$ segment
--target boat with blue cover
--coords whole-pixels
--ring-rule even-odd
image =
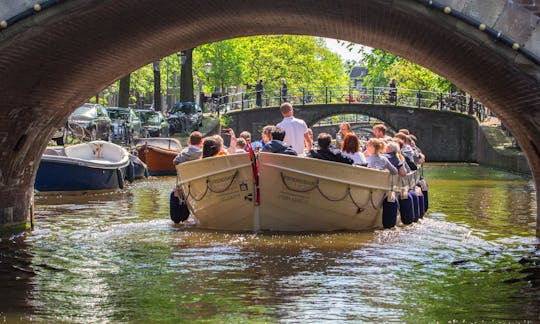
[[[113,143],[102,141],[94,141],[61,148],[47,148],[42,156],[36,176],[34,187],[38,192],[106,190],[117,189],[123,189],[125,182],[126,171],[130,163],[129,153],[123,148]]]

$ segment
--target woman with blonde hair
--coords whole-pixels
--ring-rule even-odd
[[[387,143],[386,152],[386,156],[392,165],[397,168],[398,172],[398,173],[401,177],[405,177],[407,174],[405,159],[402,155],[400,151],[400,147],[398,143],[393,141],[391,141]]]
[[[366,145],[366,151],[368,167],[380,170],[388,170],[392,174],[397,174],[398,172],[395,166],[391,164],[387,157],[380,153],[385,152],[385,144],[383,141],[376,138],[371,138]]]
[[[361,148],[360,141],[358,137],[355,133],[349,133],[345,135],[341,147],[342,155],[347,157],[354,161],[353,165],[367,166],[367,162],[365,157],[363,153],[361,152]]]

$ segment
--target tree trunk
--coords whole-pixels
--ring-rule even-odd
[[[154,68],[154,110],[157,111],[162,111],[161,89],[161,82],[160,73],[159,62]]]
[[[184,64],[181,68],[180,91],[180,102],[194,102],[193,75],[192,69],[193,62],[192,58],[193,48],[185,51],[186,59]]]
[[[130,90],[130,74],[125,75],[120,81],[119,90],[119,95],[118,106],[121,107],[127,107],[129,106]]]

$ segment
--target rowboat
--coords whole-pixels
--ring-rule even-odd
[[[173,175],[177,174],[173,162],[174,157],[183,149],[181,144],[176,138],[139,138],[134,141],[135,148],[138,152],[138,156],[147,166],[149,175],[154,176]]]
[[[295,156],[260,152],[258,159],[259,191],[260,199],[258,203],[252,164],[248,153],[209,158],[184,163],[177,165],[178,183],[178,190],[195,218],[200,228],[233,231],[242,231],[323,232],[344,230],[359,231],[383,228],[383,206],[394,197],[414,186],[419,180],[419,172],[410,173],[405,179],[382,171],[339,163]]]
[[[46,149],[41,159],[36,176],[34,187],[37,191],[79,191],[98,190],[121,189],[124,187],[124,181],[126,169],[130,165],[129,154],[125,149],[113,143],[102,141],[93,141],[63,148],[55,149],[50,148]]]

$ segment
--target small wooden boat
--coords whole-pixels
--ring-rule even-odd
[[[113,143],[102,141],[94,141],[58,149],[46,149],[40,161],[40,164],[36,176],[34,187],[37,191],[78,191],[99,190],[122,189],[124,185],[125,172],[130,163],[129,154],[125,149]]]
[[[260,202],[255,201],[256,193],[251,161],[248,154],[233,155],[203,159],[184,163],[177,166],[180,190],[200,228],[237,231],[275,231],[298,232],[310,231],[321,232],[344,230],[370,230],[383,228],[383,203],[409,186],[413,187],[418,180],[418,173],[411,173],[406,179],[382,171],[339,163],[272,153],[259,153],[259,176]]]
[[[134,144],[138,153],[138,157],[147,165],[149,175],[154,176],[171,175],[175,175],[176,171],[173,160],[182,149],[181,143],[176,138],[141,138],[135,140]]]

